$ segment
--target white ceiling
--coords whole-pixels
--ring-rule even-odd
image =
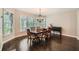
[[[69,11],[73,11],[78,9],[76,8],[41,8],[41,11],[42,15],[50,15],[54,13],[64,12]],[[22,11],[27,12],[38,15],[39,13],[39,8],[18,8],[16,9]]]

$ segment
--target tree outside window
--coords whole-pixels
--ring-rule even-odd
[[[4,9],[3,21],[3,32],[4,36],[8,35],[12,33],[12,29],[13,21],[13,14],[5,10]]]

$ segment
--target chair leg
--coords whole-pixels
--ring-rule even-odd
[[[31,39],[30,41],[30,48],[31,46]]]
[[[62,39],[62,33],[60,31],[60,39]]]

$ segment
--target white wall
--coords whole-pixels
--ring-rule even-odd
[[[77,21],[77,18],[76,11],[66,11],[68,12],[64,12],[53,14],[47,17],[47,27],[50,23],[51,24],[54,26],[61,26],[63,29],[62,33],[66,35],[75,36],[76,36],[76,27],[77,23],[76,25]]]
[[[79,40],[79,9],[77,12],[77,37]]]
[[[2,20],[1,15],[2,17],[2,9],[0,9],[0,51],[2,48]]]

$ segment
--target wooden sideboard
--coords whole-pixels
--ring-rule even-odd
[[[60,40],[62,37],[62,27],[54,27],[52,28],[53,32],[58,32],[60,35]]]

